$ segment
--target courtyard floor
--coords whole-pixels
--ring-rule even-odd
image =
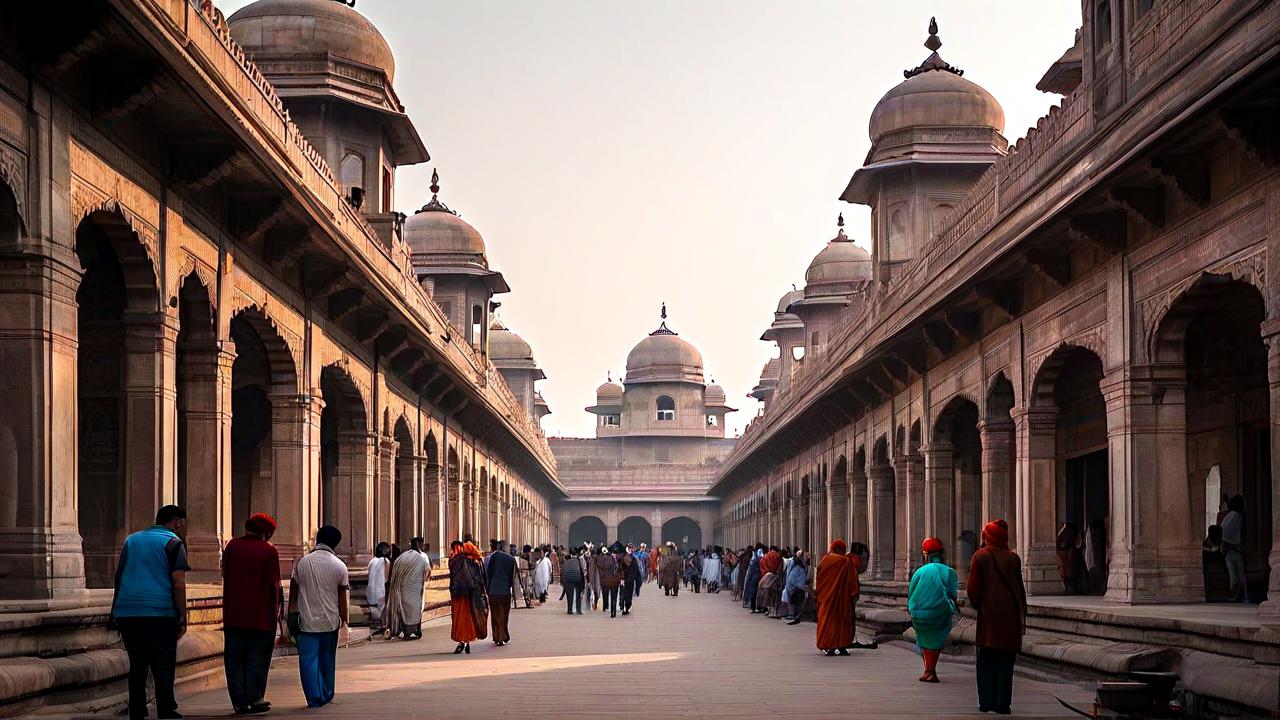
[[[488,641],[475,642],[472,655],[453,655],[447,619],[430,624],[419,642],[378,642],[339,651],[336,700],[323,710],[306,710],[292,657],[274,663],[268,696],[275,708],[266,717],[363,718],[638,718],[677,717],[742,719],[781,716],[796,718],[978,718],[972,666],[945,661],[940,667],[941,685],[919,684],[920,659],[905,643],[887,644],[874,651],[852,651],[852,657],[825,657],[814,648],[814,624],[791,625],[746,613],[726,592],[718,595],[683,593],[677,598],[664,597],[653,583],[645,586],[631,616],[612,619],[604,612],[567,616],[562,602],[511,613],[512,644],[498,649]],[[1085,705],[1093,692],[1078,685],[1049,683],[1018,677],[1015,689],[1014,715],[1025,718],[1072,717],[1053,696]],[[188,717],[229,716],[227,693],[220,689],[182,698],[180,710]]]

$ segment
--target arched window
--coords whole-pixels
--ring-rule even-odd
[[[1093,27],[1093,42],[1095,54],[1100,52],[1111,43],[1112,35],[1112,14],[1109,0],[1103,0],[1095,5],[1095,11]]]
[[[484,312],[482,306],[478,305],[473,305],[471,322],[472,326],[472,342],[478,345],[482,342],[482,338],[484,326]]]
[[[716,415],[712,414],[707,414],[706,419],[706,423],[708,427],[716,427],[718,424],[718,420]]]
[[[675,420],[675,402],[670,396],[664,395],[658,398],[656,402],[657,414],[657,419],[661,421],[668,421]]]
[[[820,344],[820,332],[815,330],[811,335],[811,346],[812,350],[815,354],[818,352]]]
[[[355,152],[347,152],[343,158],[340,166],[339,181],[344,188],[349,189],[354,187],[363,188],[364,184],[364,159]]]

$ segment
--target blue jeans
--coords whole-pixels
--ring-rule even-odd
[[[329,703],[334,696],[336,653],[338,637],[338,630],[318,633],[301,632],[296,639],[300,680],[309,707],[320,707]]]

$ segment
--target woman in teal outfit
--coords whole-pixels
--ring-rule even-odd
[[[953,617],[958,611],[955,602],[958,595],[958,581],[956,572],[944,562],[944,544],[936,538],[928,538],[921,544],[925,562],[912,576],[909,587],[908,608],[915,631],[917,644],[921,649],[924,661],[925,671],[918,681],[935,683],[939,682],[936,667],[940,652],[944,647],[952,625]]]

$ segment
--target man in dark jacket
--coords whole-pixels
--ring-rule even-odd
[[[641,578],[639,569],[641,565],[633,553],[633,546],[629,546],[618,554],[619,563],[623,576],[620,597],[620,603],[623,615],[629,615]]]
[[[1026,595],[1022,580],[1020,557],[1008,549],[1008,524],[1003,520],[996,520],[987,524],[982,533],[984,546],[972,555],[967,588],[970,604],[978,613],[976,637],[977,653],[977,681],[980,712],[1011,713],[1012,686],[1014,666],[1021,647],[1027,609]]]
[[[506,645],[510,640],[509,627],[509,616],[512,603],[512,597],[516,584],[516,572],[517,564],[515,558],[508,553],[494,551],[484,560],[493,641],[498,646]],[[497,547],[501,541],[497,541],[492,544]]]

